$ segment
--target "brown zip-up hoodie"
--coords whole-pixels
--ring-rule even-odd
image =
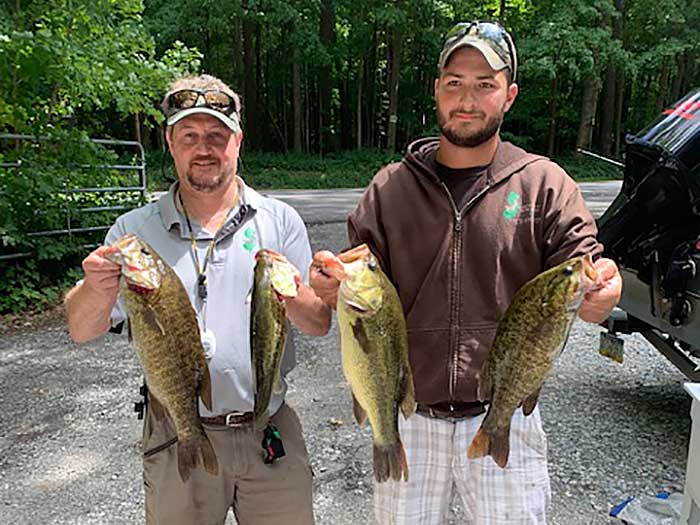
[[[348,220],[349,237],[352,246],[366,242],[399,292],[407,322],[410,360],[418,400],[421,405],[476,402],[477,376],[495,336],[496,326],[518,289],[535,275],[571,257],[587,253],[598,255],[603,249],[596,239],[597,230],[576,183],[557,165],[544,157],[528,153],[509,143],[501,142],[485,176],[475,183],[463,208],[458,211],[448,190],[435,174],[434,161],[439,143],[435,138],[419,140],[410,145],[404,160],[379,170]]]

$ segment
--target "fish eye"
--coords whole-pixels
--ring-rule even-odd
[[[368,262],[368,267],[371,271],[375,271],[377,268],[377,264],[375,260],[371,259]]]
[[[565,276],[571,276],[573,273],[573,268],[570,266],[566,266],[568,267],[565,267],[563,272]]]
[[[144,255],[150,255],[147,249],[144,247],[145,248],[141,248],[140,252]]]

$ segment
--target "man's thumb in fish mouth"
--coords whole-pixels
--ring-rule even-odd
[[[599,259],[596,263],[596,268],[599,273],[599,280],[600,286],[596,289],[587,293],[580,311],[579,316],[582,320],[593,323],[599,323],[604,321],[619,301],[622,289],[622,280],[616,264],[612,260],[606,259]]]
[[[594,262],[594,267],[598,274],[598,279],[600,283],[604,285],[607,281],[611,280],[617,276],[619,276],[619,272],[618,268],[616,264],[613,260],[606,258],[600,258]]]

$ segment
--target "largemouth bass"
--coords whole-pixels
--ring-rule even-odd
[[[538,275],[523,285],[517,293],[499,323],[493,345],[479,377],[478,396],[483,401],[490,401],[488,412],[468,450],[468,458],[475,458],[491,455],[500,467],[505,468],[509,456],[511,419],[516,409],[522,405],[523,412],[526,416],[532,413],[536,405],[541,388],[547,375],[566,343],[570,329],[586,293],[596,285],[597,277],[590,255],[588,255],[571,259]]]
[[[376,259],[365,244],[336,256],[329,252],[320,252],[315,255],[315,264],[341,281],[338,294],[337,315],[340,334],[342,365],[344,374],[352,389],[354,417],[361,426],[368,417],[373,431],[373,462],[375,479],[380,483],[390,479],[407,481],[409,473],[405,454],[398,430],[398,412],[400,408],[406,418],[415,412],[415,393],[408,357],[407,335],[403,310],[396,290],[381,269]]]
[[[254,285],[251,306],[251,326],[250,330],[252,359],[254,375],[255,393],[254,414],[257,428],[267,424],[269,404],[273,390],[280,382],[280,366],[287,340],[287,323],[284,299],[296,297],[300,276],[299,272],[285,257],[274,251],[264,249],[257,252],[254,274]]]
[[[218,473],[218,462],[213,448],[200,421],[198,411],[198,396],[207,408],[212,407],[210,375],[201,342],[196,315],[180,279],[149,245],[132,234],[128,234],[113,244],[106,257],[121,266],[120,294],[129,317],[130,328],[136,351],[142,367],[151,396],[149,407],[156,419],[162,420],[169,414],[177,433],[178,472],[184,483],[188,480],[193,469],[202,461],[205,470],[214,475]]]

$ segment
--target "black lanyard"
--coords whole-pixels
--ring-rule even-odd
[[[225,215],[223,220],[210,242],[205,256],[203,265],[200,265],[196,241],[188,215],[183,201],[181,196],[181,192],[178,192],[178,196],[187,224],[191,241],[191,250],[195,264],[197,275],[197,287],[198,295],[201,300],[205,301],[207,297],[207,290],[206,271],[208,263],[212,259],[213,250],[216,239],[226,222],[232,209],[237,205],[238,197],[233,205]]]

